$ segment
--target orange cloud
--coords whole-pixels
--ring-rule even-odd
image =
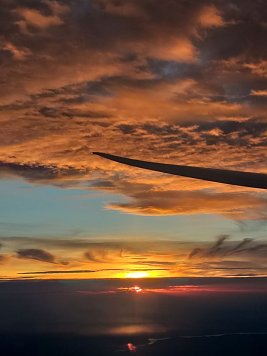
[[[255,96],[267,96],[267,90],[252,90],[250,94],[250,95]]]
[[[10,42],[7,42],[3,44],[2,49],[11,53],[13,57],[17,60],[22,60],[26,59],[30,54],[31,56],[31,52],[29,49],[25,48],[19,48],[15,46],[15,45]]]
[[[221,15],[219,10],[213,5],[207,5],[209,6],[204,6],[202,10],[200,12],[198,20],[199,24],[204,28],[215,27],[219,27],[224,25],[224,21]]]
[[[46,15],[42,14],[39,10],[27,8],[18,8],[16,11],[22,20],[17,21],[18,26],[20,27],[23,32],[28,32],[28,27],[33,26],[40,29],[44,29],[51,26],[57,26],[62,24],[63,22],[61,15],[64,15],[69,9],[67,5],[63,5],[56,1],[50,1],[48,0],[43,2],[48,6],[52,13],[51,15]]]
[[[133,199],[126,203],[117,203],[109,204],[107,208],[121,211],[127,213],[131,213],[143,215],[156,215],[197,214],[221,214],[234,219],[249,219],[266,218],[265,214],[261,212],[266,209],[267,202],[265,198],[260,196],[250,195],[242,193],[215,193],[200,191],[187,192],[177,191],[149,191],[135,194],[127,193]]]

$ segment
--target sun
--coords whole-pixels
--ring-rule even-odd
[[[132,272],[129,272],[125,274],[125,278],[145,278],[149,277],[149,272],[141,271],[136,271]]]

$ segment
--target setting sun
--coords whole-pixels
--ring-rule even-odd
[[[141,271],[137,271],[133,272],[130,272],[125,275],[125,278],[146,278],[150,276],[149,272]]]

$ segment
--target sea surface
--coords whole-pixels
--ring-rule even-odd
[[[62,280],[43,281],[39,280],[15,281],[5,281],[0,283],[0,335],[1,355],[52,355],[62,356],[81,355],[126,355],[130,354],[145,355],[229,355],[267,355],[267,278],[165,278],[157,279]]]

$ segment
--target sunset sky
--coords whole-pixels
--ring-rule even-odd
[[[121,165],[90,154],[97,151],[144,160],[167,163],[267,173],[267,8],[264,0],[205,1],[173,0],[0,0],[0,279],[35,279],[163,277],[267,276],[267,194],[265,190],[238,187],[173,176]]]

